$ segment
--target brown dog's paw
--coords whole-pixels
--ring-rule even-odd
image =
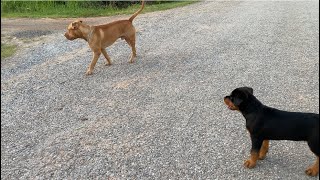
[[[87,69],[86,75],[92,75],[92,71],[88,70]]]
[[[318,175],[319,170],[317,168],[311,167],[306,170],[305,171],[306,174],[310,176],[314,176]]]
[[[135,58],[136,56],[137,55],[134,54],[130,55],[129,62],[130,63],[134,63],[135,62]]]
[[[250,169],[255,167],[256,166],[256,162],[254,162],[250,159],[248,160],[246,160],[244,164],[245,167]]]

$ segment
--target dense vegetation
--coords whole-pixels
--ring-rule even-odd
[[[140,7],[141,1],[58,1],[50,0],[48,1],[1,1],[1,16],[4,17],[68,17],[91,16],[105,16],[121,14],[130,14],[136,11]],[[145,12],[168,9],[177,7],[192,3],[193,2],[187,1],[147,1],[146,3],[147,5],[144,11]]]

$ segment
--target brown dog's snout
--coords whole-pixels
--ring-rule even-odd
[[[69,36],[67,32],[63,35],[68,39],[69,37]]]
[[[72,38],[67,31],[64,35],[68,40],[74,40],[76,38]]]

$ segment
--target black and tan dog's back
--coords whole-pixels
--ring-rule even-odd
[[[309,167],[305,172],[311,176],[316,176],[319,171],[319,156],[320,152],[319,147],[320,146],[319,139],[319,114],[298,112],[293,112],[283,111],[263,105],[253,94],[253,89],[248,87],[241,87],[232,91],[231,95],[224,97],[224,101],[230,110],[239,110],[246,119],[246,127],[250,134],[252,145],[250,158],[243,164],[248,168],[254,168],[258,159],[264,159],[269,147],[269,140],[282,140],[307,141],[307,142],[311,150],[317,157],[315,164]]]

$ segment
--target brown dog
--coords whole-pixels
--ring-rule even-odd
[[[98,59],[102,53],[107,60],[106,65],[111,65],[111,61],[105,49],[107,47],[113,44],[118,38],[125,39],[132,49],[132,53],[129,62],[133,63],[134,59],[136,56],[135,39],[135,35],[136,31],[132,23],[133,19],[143,10],[144,6],[144,2],[143,0],[141,8],[130,17],[129,20],[121,20],[102,25],[94,26],[90,26],[84,23],[80,20],[73,22],[68,26],[67,31],[64,36],[69,40],[73,40],[79,38],[81,38],[87,41],[94,54],[91,62],[86,73],[86,75],[92,74],[93,70]]]

